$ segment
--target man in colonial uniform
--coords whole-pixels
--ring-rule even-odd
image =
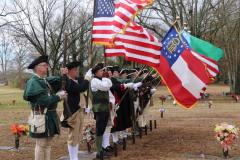
[[[68,128],[68,148],[70,160],[78,160],[78,153],[80,138],[80,134],[82,129],[83,119],[83,114],[84,108],[80,108],[80,94],[81,92],[85,92],[89,87],[89,80],[90,80],[92,76],[90,71],[87,72],[84,79],[78,77],[79,73],[78,71],[78,67],[80,64],[80,62],[71,62],[66,65],[65,72],[67,72],[66,83],[66,84],[65,88],[68,94],[67,99],[65,102],[64,107],[63,116],[66,121],[62,121],[66,124],[62,123],[62,125]]]
[[[138,87],[142,84],[140,83],[132,83],[133,80],[129,79],[126,79],[128,73],[126,69],[123,69],[120,73],[120,68],[117,66],[115,66],[112,71],[113,71],[113,77],[111,78],[113,85],[111,88],[111,90],[114,96],[115,96],[116,102],[119,106],[119,109],[115,112],[117,113],[116,122],[115,126],[112,128],[111,133],[112,131],[113,142],[116,143],[119,141],[119,133],[122,132],[124,133],[122,135],[121,133],[121,138],[126,138],[126,134],[125,131],[126,129],[131,127],[132,125],[132,111],[133,103],[130,97],[129,93],[131,93],[126,89],[133,89]],[[121,78],[120,76],[121,74]]]
[[[91,84],[92,104],[92,109],[94,113],[94,117],[96,121],[96,142],[97,152],[96,159],[101,159],[105,156],[105,152],[103,152],[102,147],[103,135],[107,125],[109,118],[109,92],[112,85],[112,84],[111,80],[107,78],[103,78],[103,65],[101,64],[97,64],[96,66],[92,68],[92,73],[94,74],[94,78],[91,80]]]
[[[51,147],[52,139],[55,135],[60,133],[59,124],[59,118],[56,111],[57,106],[57,102],[58,102],[66,97],[66,93],[62,91],[55,94],[57,91],[61,89],[61,83],[59,77],[52,77],[46,78],[47,73],[48,69],[48,56],[43,55],[34,60],[28,67],[28,69],[33,69],[34,73],[30,80],[28,80],[25,89],[23,99],[30,102],[33,115],[41,115],[45,114],[46,120],[44,124],[45,126],[44,133],[36,132],[38,126],[33,128],[30,124],[30,136],[36,139],[35,156],[35,160],[50,160]]]
[[[113,84],[112,88],[111,86],[111,91],[115,98],[115,104],[121,105],[119,103],[123,95],[126,88],[131,88],[133,85],[133,83],[130,83],[126,85],[123,83],[119,81],[120,75],[120,68],[118,66],[114,66],[112,69],[113,77],[112,75],[111,80]],[[119,141],[119,131],[125,130],[121,128],[123,128],[123,120],[124,116],[123,118],[120,107],[116,112],[117,116],[115,120],[115,124],[112,129],[111,131],[113,140],[113,143],[117,144]]]
[[[113,125],[113,121],[115,116],[116,116],[115,107],[115,98],[112,93],[112,92],[109,91],[109,106],[110,104],[109,110],[110,114],[109,118],[108,123],[105,130],[103,135],[102,150],[105,152],[112,152],[113,150],[113,149],[110,144],[110,139],[111,129]],[[106,75],[104,77],[111,79],[110,78],[112,77],[112,68],[114,67],[110,66],[106,66],[104,71]]]

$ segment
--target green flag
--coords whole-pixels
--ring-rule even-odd
[[[191,48],[192,49],[196,52],[203,55],[208,57],[216,61],[219,61],[224,55],[224,54],[223,50],[206,41],[200,39],[189,34],[188,32],[184,31],[183,30],[182,35],[187,41]]]

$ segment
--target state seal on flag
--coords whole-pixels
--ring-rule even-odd
[[[175,52],[177,48],[180,43],[180,42],[179,38],[173,38],[168,42],[167,46],[167,50],[172,54]]]

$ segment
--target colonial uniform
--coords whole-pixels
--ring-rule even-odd
[[[119,107],[117,111],[116,112],[117,115],[115,119],[115,124],[112,128],[111,131],[113,139],[113,142],[116,143],[119,141],[119,132],[125,130],[127,125],[125,121],[131,117],[126,117],[127,112],[129,112],[129,106],[128,104],[124,106],[123,105],[123,101],[127,100],[129,98],[127,93],[123,99],[122,98],[126,91],[126,88],[131,88],[133,84],[134,83],[128,83],[131,85],[123,84],[130,81],[131,80],[125,80],[121,79],[121,80],[116,77],[112,77],[111,80],[113,84],[112,88],[111,86],[111,91],[113,94],[115,98],[115,103],[119,105]],[[120,72],[120,70],[118,66],[114,66],[112,70],[112,72]],[[119,102],[121,101],[121,103]],[[123,71],[122,72],[123,74]]]
[[[111,80],[107,78],[103,78],[95,76],[91,81],[91,85],[92,103],[92,109],[94,113],[94,117],[96,121],[96,140],[97,154],[97,158],[100,158],[103,153],[102,150],[102,145],[103,135],[107,125],[109,118],[109,92],[112,85],[112,84]],[[92,70],[93,74],[97,73],[97,72],[103,68],[101,65],[96,65]]]
[[[112,152],[113,150],[113,149],[110,144],[110,139],[111,129],[114,125],[114,120],[116,116],[116,113],[115,98],[112,93],[113,92],[109,91],[109,103],[110,103],[109,105],[111,106],[109,110],[110,113],[107,125],[103,135],[103,139],[102,146],[104,151],[107,152]]]
[[[50,144],[53,136],[60,133],[59,124],[59,118],[56,111],[57,106],[57,102],[61,101],[60,100],[60,97],[54,94],[57,91],[61,89],[60,77],[41,78],[38,74],[34,74],[27,82],[23,96],[24,100],[29,101],[31,106],[32,111],[36,113],[36,112],[42,114],[46,108],[47,109],[46,116],[46,129],[44,133],[33,133],[31,129],[30,131],[30,135],[32,138],[36,138],[35,159],[36,160],[50,160],[50,156],[51,148]],[[47,63],[49,57],[45,56],[41,56],[32,62],[28,67],[28,69],[34,69],[34,67],[40,63],[45,62]]]
[[[109,100],[110,105],[109,110],[110,114],[107,126],[103,135],[103,137],[102,148],[104,152],[112,152],[113,150],[113,149],[110,144],[110,140],[111,130],[112,126],[114,126],[114,120],[116,116],[116,109],[115,102],[115,98],[112,93],[113,92],[109,91]],[[103,77],[110,78],[112,77],[112,72],[113,66],[106,66],[104,71],[106,75]]]
[[[155,90],[156,89],[152,88],[155,80],[152,76],[148,76],[144,79],[143,83],[144,85],[139,89],[138,94],[139,95],[135,104],[136,113],[137,117],[138,126],[141,127],[143,127],[147,125],[147,123],[145,117],[147,110],[148,109],[150,105],[150,101],[152,97],[153,93],[154,95]]]
[[[132,127],[133,123],[132,124],[133,120],[134,104],[133,105],[134,97],[132,93],[132,90],[128,91],[127,92],[126,88],[133,89],[138,87],[141,85],[141,81],[140,83],[132,83],[132,79],[114,78],[112,78],[113,88],[112,86],[111,90],[115,97],[117,105],[118,104],[119,104],[119,108],[117,111],[116,125],[112,128],[113,138],[114,142],[118,140],[116,135],[114,133],[120,132],[121,131],[122,132],[121,137],[124,138],[127,136],[125,130],[128,128]],[[128,74],[128,70],[124,69],[119,73],[127,75]],[[140,80],[139,78],[138,82]],[[119,103],[120,101],[120,105]]]
[[[68,148],[70,159],[71,160],[78,160],[78,151],[80,139],[83,121],[83,108],[80,107],[80,94],[81,92],[85,92],[89,87],[89,81],[82,78],[72,79],[69,77],[66,78],[66,83],[65,90],[66,90],[68,94],[66,104],[64,105],[64,109],[63,114],[65,119],[67,119],[68,127]],[[69,70],[73,68],[77,67],[81,64],[78,62],[72,62],[66,65],[66,66]]]

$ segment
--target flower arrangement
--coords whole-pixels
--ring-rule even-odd
[[[95,137],[96,129],[94,125],[88,124],[89,125],[85,126],[83,134],[83,141],[87,143],[88,150],[90,153],[93,144],[95,143]]]
[[[229,157],[228,152],[231,148],[231,146],[236,139],[238,138],[238,133],[239,129],[233,125],[230,125],[226,123],[221,123],[220,125],[216,125],[215,129],[216,135],[217,140],[219,141],[223,149],[223,154],[225,158],[228,158]]]
[[[28,135],[29,133],[29,125],[22,125],[14,124],[12,125],[11,126],[11,130],[13,134],[19,136],[20,137],[22,135]]]
[[[15,148],[18,149],[19,147],[19,138],[23,135],[29,135],[29,125],[22,125],[16,124],[12,124],[10,128],[10,129],[12,133],[13,135],[14,133],[15,139]]]

